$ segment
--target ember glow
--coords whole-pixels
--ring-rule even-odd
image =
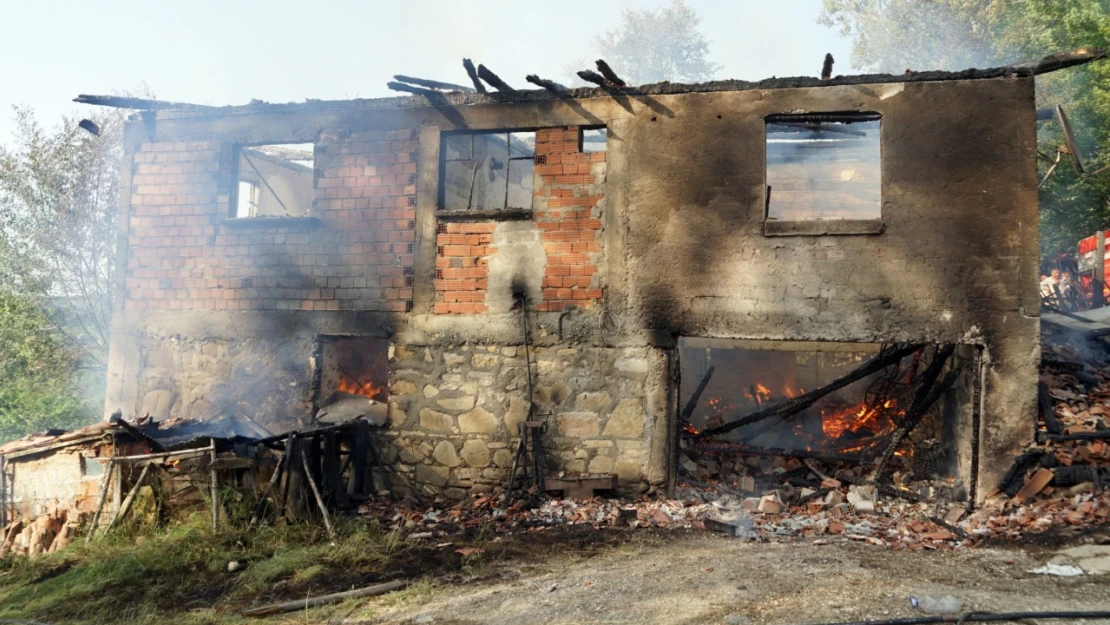
[[[841,410],[831,412],[821,411],[822,429],[827,438],[836,439],[848,433],[858,434],[865,430],[870,436],[881,436],[889,434],[897,427],[893,417],[902,412],[897,406],[897,401],[889,399],[879,406],[869,406],[864,403]]]

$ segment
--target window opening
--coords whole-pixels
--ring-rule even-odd
[[[832,220],[873,220],[881,218],[880,118],[876,113],[831,113],[827,114],[776,115],[766,118],[766,155],[767,219],[786,221]]]
[[[270,145],[246,146],[239,148],[236,197],[232,204],[232,218],[294,217],[308,215],[314,198],[314,144],[272,144]]]
[[[441,209],[449,211],[531,209],[534,177],[535,153],[535,132],[506,132],[502,133],[474,133],[445,135],[443,146],[443,172],[441,182]]]
[[[580,151],[584,153],[607,152],[607,128],[595,128],[593,129],[583,129],[581,135],[581,140]]]

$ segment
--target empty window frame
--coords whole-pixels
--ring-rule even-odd
[[[308,216],[314,199],[314,144],[271,144],[269,145],[243,146],[238,149],[236,194],[231,203],[231,217],[236,219],[276,217],[297,217]]]
[[[881,212],[880,115],[873,113],[821,113],[822,114],[774,115],[766,118],[766,151],[767,219],[782,221],[846,220],[878,220]]]
[[[607,151],[607,128],[585,128],[581,130],[580,141],[580,152],[586,153],[603,152]]]
[[[498,132],[492,133],[445,134],[442,146],[442,162],[440,192],[440,208],[445,211],[465,211],[519,209],[532,209],[535,155],[535,132]]]

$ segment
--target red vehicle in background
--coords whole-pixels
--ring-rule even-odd
[[[1110,290],[1106,286],[1105,276],[1110,275],[1110,252],[1107,252],[1107,245],[1110,245],[1110,230],[1103,233],[1103,253],[1098,255],[1098,235],[1094,235],[1078,241],[1077,256],[1073,259],[1064,254],[1052,259],[1046,260],[1042,267],[1042,298],[1047,304],[1044,276],[1050,276],[1051,269],[1059,269],[1061,277],[1069,274],[1075,278],[1072,282],[1075,288],[1071,294],[1060,292],[1058,306],[1065,310],[1084,310],[1103,306],[1110,298]],[[1102,282],[1101,287],[1102,297],[1098,299],[1095,286],[1099,278],[1095,273],[1101,273]],[[1096,272],[1100,257],[1103,266],[1101,272]]]

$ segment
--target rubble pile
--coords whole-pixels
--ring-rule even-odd
[[[59,510],[40,516],[29,523],[17,520],[0,529],[0,558],[10,554],[31,556],[63,550],[72,541],[83,521],[82,514],[65,510]]]
[[[911,480],[911,472],[894,464],[888,481],[869,484],[870,466],[847,467],[810,458],[735,454],[684,455],[674,499],[544,499],[533,495],[514,501],[503,494],[483,496],[469,501],[395,504],[371,503],[360,511],[415,539],[437,539],[482,526],[504,534],[569,525],[641,528],[706,529],[757,541],[809,539],[816,544],[854,541],[897,549],[948,549],[969,547],[995,540],[1017,540],[1042,534],[1110,525],[1110,440],[1049,440],[1041,430],[1040,443],[1018,459],[1006,482],[988,494],[986,503],[969,513],[966,487],[951,480]],[[1110,411],[1110,349],[1075,348],[1059,337],[1046,336],[1042,381],[1064,435],[1107,432]]]

